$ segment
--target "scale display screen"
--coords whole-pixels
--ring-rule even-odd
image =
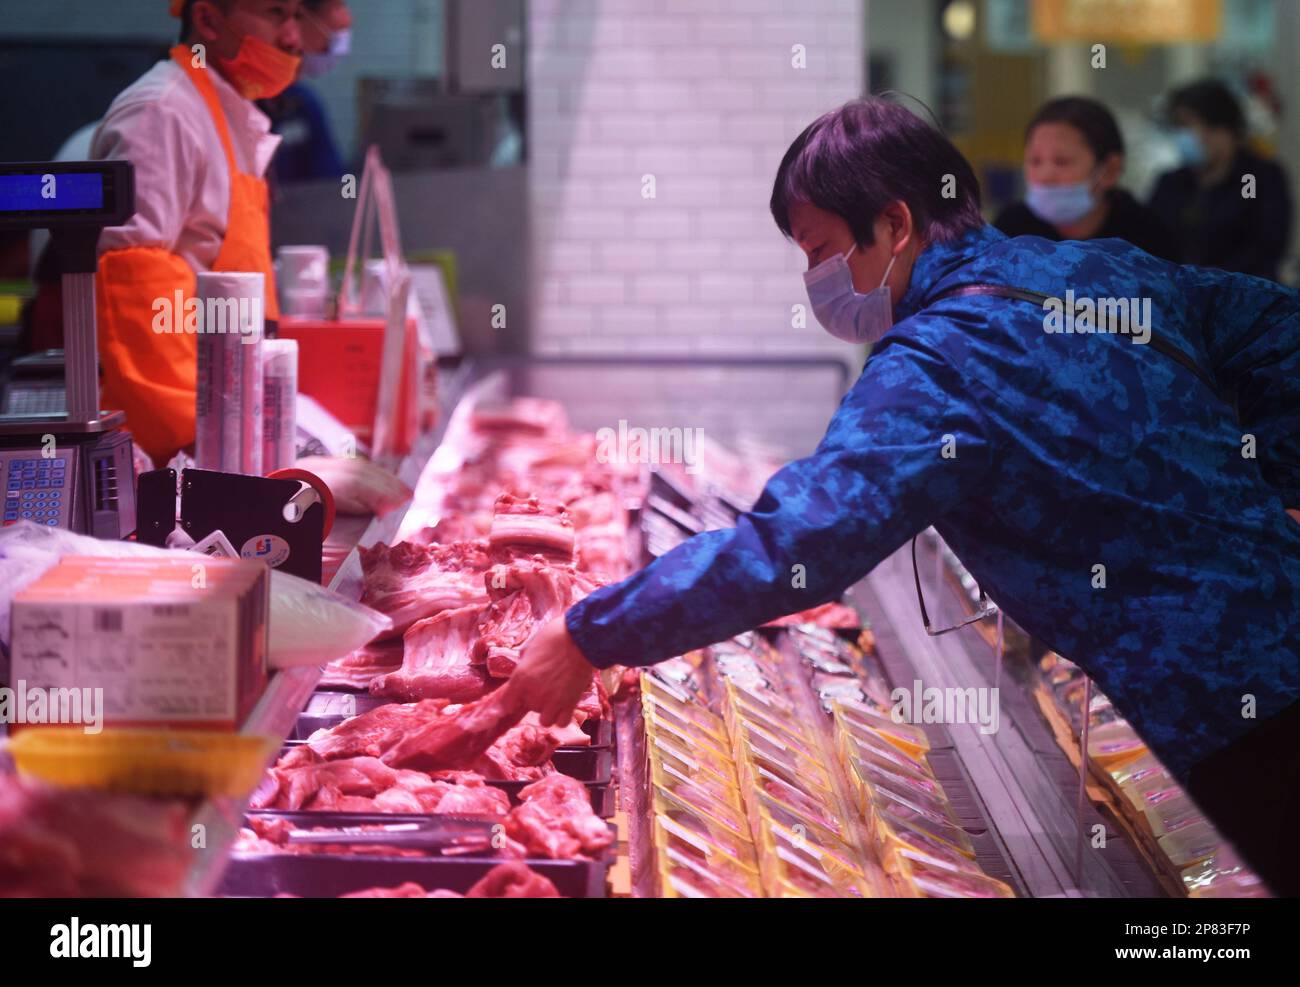
[[[124,159],[103,161],[0,163],[0,230],[36,229],[81,230],[93,236],[96,229],[123,224],[135,212],[134,171],[132,164]]]
[[[60,174],[0,174],[0,211],[8,213],[25,212],[59,212],[89,210],[101,211],[104,207],[104,175],[96,172],[71,172]]]

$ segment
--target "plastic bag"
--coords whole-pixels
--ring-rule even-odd
[[[272,568],[268,664],[273,668],[323,664],[353,652],[393,625],[390,617],[309,581]],[[25,521],[0,531],[0,642],[7,652],[9,646],[11,602],[14,596],[68,554],[123,558],[175,556],[178,551],[131,542],[103,540]]]
[[[368,460],[357,457],[335,457],[309,456],[298,460],[294,465],[317,475],[329,486],[339,513],[381,516],[410,500],[414,492],[390,472]]]

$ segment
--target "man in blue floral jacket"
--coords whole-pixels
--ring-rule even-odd
[[[735,528],[699,534],[627,579],[593,593],[535,636],[509,685],[512,694],[550,720],[565,719],[596,666],[650,664],[837,597],[918,532],[932,524],[1011,619],[1088,673],[1275,892],[1298,894],[1297,857],[1284,842],[1300,831],[1300,522],[1300,300],[1295,292],[1263,279],[1166,263],[1118,240],[1055,243],[1033,237],[1007,239],[980,218],[978,184],[969,165],[945,138],[905,109],[874,98],[849,104],[815,121],[790,147],[777,175],[771,206],[777,225],[809,255],[807,285],[813,312],[825,328],[846,341],[873,343],[870,357],[814,453],[779,470]]]

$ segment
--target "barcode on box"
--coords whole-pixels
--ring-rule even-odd
[[[103,632],[120,632],[122,628],[123,614],[119,608],[112,610],[96,610],[94,617],[94,626],[96,631]]]

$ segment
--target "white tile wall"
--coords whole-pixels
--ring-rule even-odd
[[[544,353],[794,354],[856,357],[815,325],[791,328],[791,306],[805,302],[802,255],[782,238],[767,209],[775,169],[791,140],[816,116],[861,92],[866,20],[862,0],[530,0],[528,5],[530,194],[535,308],[534,350]],[[806,46],[806,69],[791,66],[794,44]],[[655,176],[655,198],[641,195],[645,175]]]

